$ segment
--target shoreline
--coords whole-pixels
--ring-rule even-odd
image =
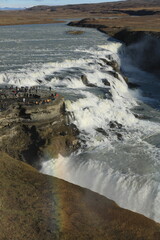
[[[88,18],[87,19],[83,19],[79,21],[74,21],[69,23],[68,26],[87,28],[92,28],[96,29],[101,32],[108,35],[110,37],[112,37],[123,42],[127,45],[132,44],[130,43],[136,42],[143,38],[144,36],[149,35],[155,37],[159,39],[160,37],[160,30],[158,31],[150,31],[146,29],[147,30],[138,30],[126,27],[122,28],[115,27],[113,28],[107,27],[106,25],[100,24],[102,22],[98,19],[94,19]]]
[[[24,23],[20,23],[10,24],[12,23],[5,24],[1,24],[0,22],[0,27],[15,26],[22,26],[27,25],[25,26],[30,25],[40,25],[55,24],[60,23],[64,23],[67,21],[63,21],[59,20],[60,21],[46,22],[38,22]]]

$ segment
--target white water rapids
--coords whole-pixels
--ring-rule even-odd
[[[47,87],[51,87],[61,94],[65,97],[67,110],[71,113],[70,121],[76,125],[80,131],[80,135],[81,147],[78,151],[67,158],[61,156],[57,159],[43,160],[41,172],[52,175],[93,190],[113,200],[122,207],[141,213],[148,217],[160,222],[160,122],[159,101],[154,97],[154,92],[159,86],[156,77],[143,71],[132,65],[129,58],[124,54],[119,56],[119,50],[123,49],[121,43],[106,40],[106,36],[91,29],[87,30],[84,36],[67,36],[65,31],[69,29],[63,24],[60,25],[30,26],[26,27],[29,33],[25,36],[24,30],[17,26],[13,29],[8,28],[0,29],[1,34],[0,39],[1,49],[1,53],[0,59],[2,71],[0,73],[0,85],[7,85],[26,86],[41,85]],[[111,66],[108,66],[105,61],[111,61],[116,60],[132,82],[141,83],[141,88],[133,90],[129,89],[128,86],[120,73],[115,74]],[[85,75],[90,83],[96,85],[93,87],[88,87],[82,82],[81,75]],[[9,34],[13,30],[13,39],[6,40],[7,29]],[[152,96],[150,96],[150,85],[152,88]],[[12,52],[12,62],[9,53]],[[145,92],[143,92],[143,86],[145,86]],[[1,48],[4,43],[4,49]],[[2,40],[1,36],[5,36]],[[30,36],[29,40],[26,36]]]
[[[155,138],[160,136],[160,126],[159,122],[140,119],[136,118],[131,109],[141,106],[141,103],[137,101],[136,97],[141,98],[140,94],[137,89],[136,91],[129,90],[127,85],[122,76],[119,75],[119,80],[106,72],[114,70],[107,66],[99,59],[111,54],[117,60],[119,59],[115,53],[120,45],[116,43],[110,43],[98,51],[92,52],[93,59],[83,62],[78,61],[73,63],[77,67],[83,69],[82,71],[87,77],[89,82],[96,85],[94,89],[86,87],[81,81],[80,77],[67,79],[67,78],[62,81],[53,78],[51,82],[51,86],[62,85],[67,89],[67,93],[73,95],[71,100],[66,101],[67,105],[67,110],[72,113],[72,117],[71,121],[77,126],[81,133],[80,138],[85,140],[85,145],[77,152],[67,159],[61,156],[57,159],[53,159],[49,161],[43,162],[42,172],[48,174],[58,177],[98,192],[115,201],[121,206],[143,214],[157,221],[160,221],[160,211],[159,207],[160,201],[160,184],[159,180],[160,176],[160,149],[153,143]],[[104,85],[102,79],[107,79],[110,84],[110,87]],[[110,123],[115,123],[113,129]],[[152,139],[151,143],[145,140]],[[74,66],[69,66],[70,70]]]

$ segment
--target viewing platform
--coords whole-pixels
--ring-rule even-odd
[[[16,103],[22,105],[35,105],[48,104],[56,100],[59,96],[59,94],[52,90],[51,87],[45,88],[47,87],[32,86],[34,87],[22,87],[20,88],[11,86],[9,87],[0,88],[0,111],[3,111],[7,109],[11,104],[15,104]]]

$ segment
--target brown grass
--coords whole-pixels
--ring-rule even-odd
[[[63,20],[58,20],[58,19],[81,18],[103,18],[98,20],[98,23],[102,24],[108,29],[109,33],[118,31],[123,28],[130,28],[131,30],[142,31],[153,31],[160,32],[160,13],[155,14],[151,15],[139,16],[130,16],[122,11],[126,10],[130,10],[134,11],[141,10],[149,10],[155,12],[160,12],[160,5],[157,0],[157,5],[153,4],[149,2],[137,1],[129,1],[127,2],[121,2],[109,3],[82,5],[56,7],[54,11],[51,11],[51,8],[41,10],[37,7],[31,10],[17,11],[0,11],[0,25],[39,24],[43,24],[63,22]],[[110,17],[115,17],[111,19]]]
[[[0,186],[1,190],[0,201],[0,222],[1,220],[0,237],[1,240],[26,240],[30,239],[35,240],[73,240],[77,239],[82,240],[90,239],[97,240],[133,240],[160,240],[160,225],[138,214],[120,208],[112,201],[98,194],[92,192],[88,190],[55,178],[43,175],[39,173],[31,167],[10,157],[2,152],[0,152]]]

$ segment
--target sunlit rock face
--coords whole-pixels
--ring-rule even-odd
[[[16,99],[11,101],[9,105],[2,109],[0,113],[1,126],[0,137],[0,149],[6,152],[11,156],[15,157],[39,168],[40,159],[45,157],[49,158],[56,157],[59,153],[65,156],[77,149],[79,145],[77,137],[78,133],[77,128],[73,124],[69,124],[68,116],[65,110],[65,104],[64,99],[59,95],[58,98],[51,102],[47,103],[38,103],[25,103],[16,101]],[[3,100],[3,105],[5,101],[8,100]]]

